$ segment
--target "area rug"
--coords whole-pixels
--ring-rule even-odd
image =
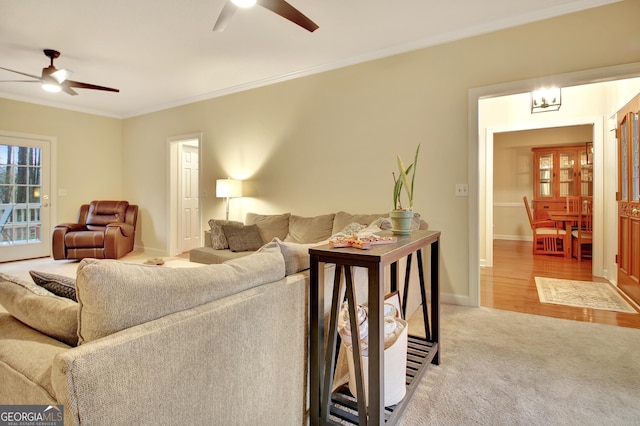
[[[540,302],[545,303],[556,304],[584,308],[622,312],[627,313],[638,313],[616,290],[611,284],[607,283],[579,281],[540,277],[535,277],[535,280]]]

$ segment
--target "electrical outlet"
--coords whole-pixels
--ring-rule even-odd
[[[455,195],[458,196],[463,197],[468,196],[468,185],[466,184],[456,184],[455,189]]]

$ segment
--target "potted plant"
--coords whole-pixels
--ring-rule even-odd
[[[415,154],[414,161],[406,167],[399,154],[397,156],[397,161],[399,176],[392,172],[394,181],[393,196],[394,208],[389,214],[393,226],[392,233],[399,235],[408,235],[411,231],[411,223],[413,216],[413,203],[415,175],[420,145],[418,145]],[[403,207],[402,198],[403,187],[407,197],[407,203]]]

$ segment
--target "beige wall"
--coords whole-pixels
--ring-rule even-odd
[[[5,131],[55,137],[57,147],[55,168],[57,188],[66,190],[67,196],[57,196],[57,190],[52,188],[56,220],[60,222],[76,221],[79,206],[95,199],[118,199],[122,196],[123,184],[122,176],[123,172],[122,124],[121,120],[0,98],[0,129]]]
[[[638,31],[634,16],[640,15],[640,1],[631,1],[375,61],[127,120],[124,129],[125,146],[135,145],[138,156],[153,150],[166,156],[166,139],[177,134],[203,131],[202,164],[203,184],[212,187],[216,177],[247,177],[256,196],[232,205],[232,216],[241,217],[245,211],[276,212],[291,211],[305,216],[343,209],[354,212],[386,211],[391,205],[391,176],[396,151],[408,158],[418,143],[422,143],[422,153],[417,174],[415,208],[434,229],[442,230],[442,292],[463,303],[469,293],[468,276],[469,231],[468,226],[468,198],[454,196],[454,184],[467,182],[467,98],[469,88],[540,76],[640,61],[640,47],[636,43]],[[151,247],[166,247],[165,226],[166,195],[158,191],[146,191],[131,187],[131,198],[141,197],[141,204],[154,214],[154,229],[145,228],[144,240]],[[131,181],[164,181],[167,173],[155,164],[147,170],[128,171]],[[223,201],[213,198],[211,189],[202,206],[204,219],[223,216]],[[131,156],[130,165],[137,165],[136,156]]]
[[[140,204],[142,210],[139,243],[150,249],[167,250],[167,138],[202,131],[202,190],[209,190],[202,203],[203,219],[224,216],[224,201],[213,197],[214,179],[228,176],[247,179],[253,195],[232,205],[232,216],[239,219],[248,211],[271,213],[289,211],[302,215],[313,215],[342,209],[352,212],[386,212],[391,206],[391,173],[395,168],[395,153],[409,159],[418,143],[423,144],[416,179],[415,208],[433,228],[442,231],[441,260],[441,284],[444,297],[464,304],[469,294],[469,225],[468,198],[454,196],[455,184],[468,182],[468,95],[470,88],[549,75],[640,61],[636,16],[640,16],[640,1],[634,0],[430,48],[124,120],[122,124],[121,187],[122,196]],[[53,128],[45,133],[69,132],[77,114],[59,112],[69,115],[62,130]],[[118,141],[116,134],[110,143],[106,136],[91,142],[107,144]],[[85,182],[68,183],[75,192]],[[103,170],[107,179],[118,175],[110,170]]]

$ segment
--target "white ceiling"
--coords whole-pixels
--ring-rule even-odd
[[[211,31],[225,0],[0,0],[0,66],[38,76],[49,61],[41,51],[46,48],[59,50],[62,55],[55,62],[56,67],[74,71],[73,80],[121,89],[119,93],[77,89],[79,96],[45,93],[38,84],[0,82],[0,97],[26,101],[123,118],[365,61],[615,2],[619,0],[449,0],[445,1],[411,0],[288,0],[321,27],[312,34],[261,7],[238,11],[223,33]],[[0,80],[21,79],[19,75],[0,70]]]

